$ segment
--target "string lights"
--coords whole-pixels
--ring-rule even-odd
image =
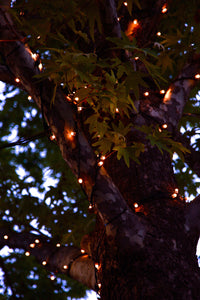
[[[25,254],[25,256],[28,256],[26,257],[30,256],[30,252],[28,251],[26,251]]]
[[[200,79],[200,74],[199,73],[195,75],[195,79]]]
[[[67,267],[69,266],[65,265],[64,264],[63,269],[67,270],[69,268]]]
[[[62,244],[58,243],[56,245],[57,249],[59,247],[61,247],[61,245]]]
[[[149,96],[149,92],[147,90],[144,94],[144,96],[147,96],[145,97]]]
[[[56,139],[56,136],[53,134],[49,137],[51,141],[52,141]]]
[[[44,266],[47,265],[47,261],[42,261],[42,265]]]
[[[20,78],[16,77],[15,80],[16,83],[19,83],[20,82]]]
[[[78,181],[81,185],[83,183],[83,179],[79,177],[78,180]]]
[[[163,88],[161,91],[160,89],[160,94],[165,94],[165,90]]]
[[[40,240],[39,239],[35,239],[35,243],[38,244],[40,243]]]
[[[7,240],[8,240],[8,235],[4,235],[4,239]]]
[[[42,63],[39,63],[38,68],[41,72],[43,68],[43,67]]]
[[[167,4],[164,4],[162,7],[162,11],[160,11],[164,14],[168,11],[167,6]]]
[[[169,126],[165,123],[166,124],[162,124],[162,128],[165,129],[169,128],[167,127]]]

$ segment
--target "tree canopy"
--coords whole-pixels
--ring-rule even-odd
[[[161,206],[165,212],[172,207],[178,207],[177,215],[185,220],[185,229],[193,239],[192,247],[194,256],[200,228],[198,194],[200,170],[200,127],[199,123],[200,113],[200,12],[197,0],[156,1],[122,0],[63,0],[53,1],[25,0],[7,1],[0,1],[0,80],[6,84],[0,102],[0,233],[0,247],[9,250],[6,255],[1,255],[0,264],[3,275],[1,299],[67,299],[84,297],[87,288],[100,292],[108,272],[101,265],[105,255],[111,256],[110,248],[121,259],[122,253],[130,256],[130,251],[137,253],[146,246],[147,219],[153,223],[155,200],[162,198]],[[165,219],[161,208],[159,208],[160,221]],[[187,197],[196,199],[187,205]],[[106,292],[102,292],[102,299],[106,299]]]

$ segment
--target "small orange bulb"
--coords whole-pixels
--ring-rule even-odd
[[[47,261],[42,261],[42,265],[45,265],[43,266],[47,265]]]
[[[40,243],[40,241],[41,240],[37,239],[36,238],[35,243],[39,244],[37,243]]]
[[[30,252],[28,251],[26,251],[25,254],[26,256],[30,256]]]
[[[41,62],[38,66],[38,68],[41,72],[43,68],[43,67],[42,63]]]
[[[56,137],[53,133],[50,137],[51,142],[52,141],[56,139]]]
[[[4,239],[7,240],[8,239],[8,235],[4,235]]]
[[[167,6],[167,4],[164,4],[162,8],[162,12],[163,14],[167,12],[168,11]]]
[[[195,79],[200,79],[200,74],[196,74],[195,77]]]
[[[177,197],[177,193],[173,193],[172,196],[172,198],[176,198]]]
[[[138,203],[134,203],[134,207],[137,208],[139,207]]]
[[[148,91],[143,94],[147,97],[148,95],[149,97],[149,92]]]
[[[165,129],[169,126],[167,124],[163,124],[162,127],[164,129]]]
[[[68,269],[68,267],[69,266],[65,265],[64,264],[63,269],[67,270],[65,269]]]
[[[82,178],[78,178],[78,181],[81,185],[83,183],[83,179]]]
[[[99,168],[100,167],[103,165],[103,161],[99,161],[98,164]]]
[[[163,88],[161,91],[160,89],[160,94],[165,94],[165,90]]]
[[[35,243],[31,243],[29,246],[31,247],[29,248],[34,248],[35,247]]]
[[[15,82],[18,83],[20,82],[20,78],[16,77],[18,78],[15,78]]]
[[[122,3],[125,5],[123,6],[128,6],[128,3],[126,2]]]
[[[134,25],[138,25],[138,20],[136,18],[133,22]]]
[[[161,32],[157,32],[156,36],[157,34],[157,36],[161,36]]]

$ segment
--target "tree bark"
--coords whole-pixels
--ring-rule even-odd
[[[85,250],[89,249],[90,245],[92,260],[88,255],[83,257],[78,249],[61,247],[53,255],[48,243],[44,243],[42,250],[39,254],[35,246],[31,251],[41,262],[51,256],[46,267],[56,269],[61,272],[65,272],[64,266],[72,265],[68,274],[93,289],[98,283],[102,299],[146,299],[177,299],[190,300],[199,299],[200,291],[200,275],[196,255],[196,247],[199,235],[199,205],[197,200],[189,209],[178,193],[169,154],[164,151],[163,155],[156,147],[152,147],[149,142],[145,140],[145,151],[141,156],[141,165],[131,162],[130,169],[121,161],[117,161],[115,155],[109,157],[101,169],[97,165],[98,161],[78,122],[72,104],[66,101],[66,97],[61,90],[57,89],[55,103],[51,108],[51,103],[54,86],[50,80],[46,79],[39,83],[34,76],[40,72],[31,55],[30,49],[23,44],[23,38],[13,30],[13,25],[3,9],[1,9],[0,21],[1,29],[0,38],[13,40],[0,45],[0,50],[9,70],[6,74],[0,73],[0,79],[10,82],[15,78],[19,78],[21,87],[33,98],[43,113],[49,127],[55,136],[63,157],[77,177],[83,180],[82,186],[90,201],[94,201],[94,208],[97,214],[97,231],[85,241]],[[200,68],[199,63],[192,63],[184,68],[177,81],[170,87],[161,105],[156,109],[152,106],[146,104],[141,109],[141,113],[134,118],[133,122],[136,126],[167,123],[172,134],[176,130],[190,91],[196,81],[187,77],[193,77]],[[109,6],[114,24],[108,20],[106,28],[111,28],[111,35],[120,36],[113,0]],[[20,247],[28,247],[33,239],[28,235],[18,240]],[[14,240],[1,238],[1,245],[9,244],[14,246]],[[144,136],[135,130],[136,137],[144,143]],[[94,261],[100,264],[95,278]],[[74,138],[68,135],[71,131],[76,133]],[[157,1],[160,8],[164,1]],[[27,246],[23,244],[22,239],[26,242]],[[144,40],[148,39],[144,33]],[[193,219],[197,220],[194,226]],[[143,29],[147,27],[147,21]],[[140,40],[141,44],[145,42]]]

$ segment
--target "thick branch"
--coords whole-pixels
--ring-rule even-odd
[[[83,187],[89,199],[93,193],[96,208],[103,222],[106,226],[106,232],[110,242],[116,242],[123,249],[132,249],[132,247],[140,247],[143,245],[144,233],[144,227],[140,222],[138,217],[130,211],[125,201],[117,188],[113,183],[111,179],[102,167],[96,177],[97,167],[97,160],[90,145],[76,122],[76,113],[71,103],[67,102],[65,96],[58,88],[53,106],[51,102],[54,87],[53,83],[47,79],[42,82],[37,82],[35,78],[39,71],[32,58],[29,49],[20,41],[13,42],[5,43],[1,50],[8,66],[11,71],[15,76],[20,78],[21,84],[26,91],[30,94],[39,107],[43,109],[44,115],[50,128],[55,135],[57,143],[60,148],[63,157],[77,177],[81,176],[83,180]],[[0,20],[2,27],[7,23],[3,12],[1,12]],[[6,30],[7,37],[14,35],[12,31]],[[76,137],[72,138],[69,134],[71,131],[76,132]],[[2,32],[3,37],[6,32]],[[105,193],[102,192],[104,189]]]
[[[89,288],[95,290],[96,281],[95,276],[95,269],[93,260],[86,254],[82,254],[81,250],[77,248],[72,246],[64,247],[65,246],[57,247],[52,242],[47,242],[45,238],[31,233],[25,232],[20,233],[0,227],[0,247],[2,248],[6,245],[12,248],[16,248],[23,249],[27,251],[36,258],[36,260],[40,263],[46,262],[45,268],[52,272],[57,272],[65,274],[87,286]]]
[[[184,107],[186,103],[189,99],[189,95],[196,82],[195,75],[200,72],[200,62],[199,57],[196,57],[187,65],[183,69],[179,75],[176,81],[172,84],[170,86],[166,93],[162,104],[157,108],[150,108],[148,112],[150,116],[155,118],[161,123],[167,123],[170,130],[176,129],[179,121],[182,116]]]

